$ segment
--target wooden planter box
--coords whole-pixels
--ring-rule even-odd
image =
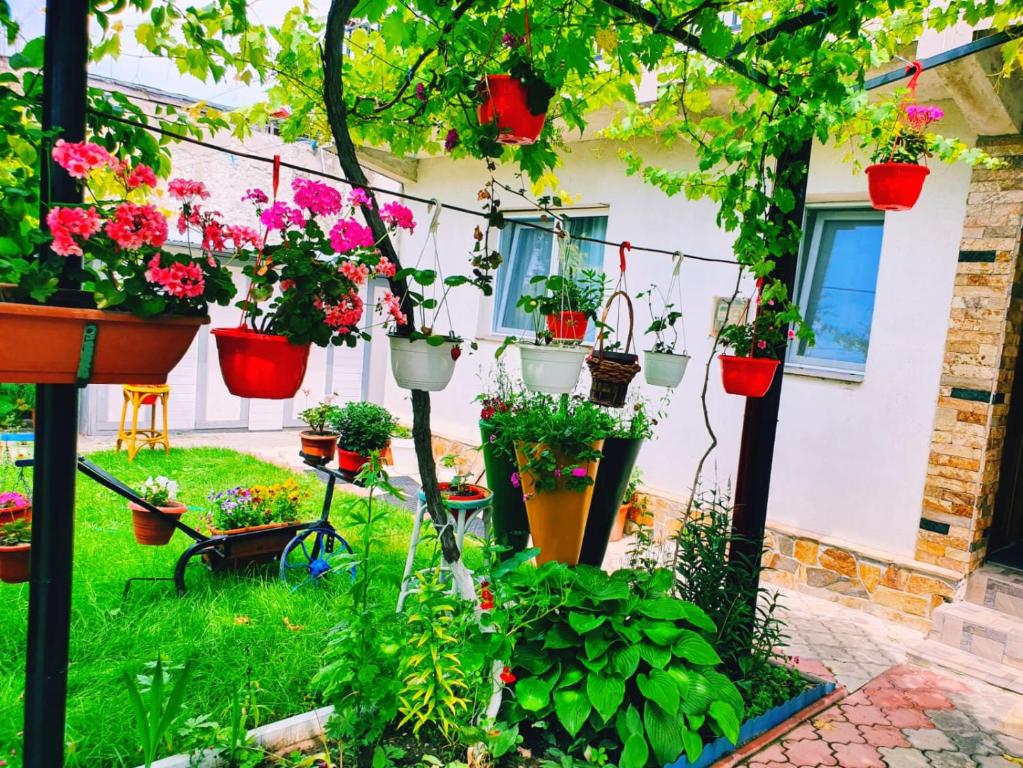
[[[223,557],[208,553],[203,555],[204,562],[215,572],[239,569],[252,565],[269,563],[279,558],[284,548],[302,526],[308,524],[303,522],[289,522],[222,530],[209,527],[210,536],[227,536],[227,540],[220,545]]]

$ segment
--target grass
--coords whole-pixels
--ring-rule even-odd
[[[319,705],[309,683],[317,669],[327,630],[344,618],[348,579],[336,579],[330,587],[291,591],[277,579],[276,569],[214,575],[199,567],[189,568],[187,596],[178,599],[170,582],[135,582],[127,599],[121,599],[126,579],[135,576],[171,576],[175,562],[190,541],[179,531],[166,547],[143,547],[134,542],[130,512],[121,498],[79,474],[76,497],[73,604],[67,714],[67,766],[136,766],[140,761],[121,671],[134,675],[159,655],[173,664],[192,662],[194,670],[185,716],[208,714],[224,723],[232,694],[249,678],[258,684],[261,723],[292,715]],[[309,494],[309,520],[317,516],[325,486],[312,475],[292,472],[244,454],[222,449],[173,449],[170,454],[143,452],[130,464],[123,453],[103,452],[91,455],[93,461],[136,488],[147,476],[161,474],[179,480],[179,498],[193,508],[203,508],[208,491],[243,484],[271,483],[294,477]],[[0,585],[0,755],[14,768],[20,761],[28,589],[27,585]],[[373,543],[378,600],[396,601],[411,525],[411,514],[394,509],[382,518]],[[345,509],[355,497],[336,493],[331,521],[358,548],[347,532]],[[191,510],[183,519],[195,526],[201,513]],[[466,559],[471,568],[479,553],[470,550]]]

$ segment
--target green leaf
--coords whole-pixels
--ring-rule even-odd
[[[646,699],[656,702],[662,709],[676,716],[679,711],[680,703],[679,689],[674,680],[669,674],[660,670],[651,670],[650,675],[642,674],[638,675],[636,679],[640,691]]]
[[[684,602],[685,614],[685,618],[693,625],[700,629],[710,633],[717,633],[717,628],[713,620],[707,614],[704,610],[692,603]]]
[[[515,686],[515,695],[520,706],[526,711],[537,712],[542,710],[550,704],[550,691],[548,686],[542,679],[530,677],[518,680]]]
[[[721,663],[720,657],[708,641],[698,634],[690,630],[683,630],[683,635],[672,645],[672,651],[676,656],[684,659],[694,664],[713,666]]]
[[[573,611],[568,614],[568,623],[574,631],[581,635],[586,635],[602,625],[607,619],[606,615],[585,614]]]
[[[685,630],[682,629],[669,622],[663,621],[656,621],[642,623],[642,630],[650,640],[659,645],[668,646],[673,644]]]
[[[682,728],[682,736],[683,744],[687,759],[691,764],[696,762],[702,753],[703,747],[703,743],[697,731]]]
[[[559,623],[554,625],[546,637],[544,643],[544,649],[556,649],[573,648],[579,646],[579,638],[572,631],[569,627]]]
[[[604,654],[615,639],[605,636],[602,634],[587,634],[584,641],[585,651],[588,658],[594,659]]]
[[[592,707],[586,696],[580,690],[560,690],[554,694],[554,708],[558,719],[566,730],[573,738],[577,735],[592,711]]]
[[[641,600],[637,607],[638,612],[651,618],[658,619],[677,620],[687,616],[686,602],[666,597],[651,599]]]
[[[634,733],[625,740],[624,746],[619,763],[619,768],[644,768],[649,758],[649,749],[645,739],[640,733]]]
[[[740,724],[737,714],[730,704],[719,700],[711,703],[709,709],[709,714],[714,721],[720,726],[722,734],[733,744],[738,743]]]
[[[638,645],[638,651],[641,658],[653,667],[659,669],[664,669],[671,660],[672,654],[669,649],[649,643],[644,642]]]
[[[592,705],[605,721],[609,721],[614,715],[624,700],[625,692],[625,685],[624,681],[615,677],[595,673],[588,675],[586,683],[586,692]]]
[[[656,761],[661,765],[668,765],[675,762],[683,750],[682,729],[676,714],[667,712],[651,700],[644,704],[643,713],[643,720],[648,740],[653,750]]]
[[[517,724],[501,731],[491,744],[490,749],[491,756],[496,759],[501,757],[509,752],[517,743],[519,733]]]
[[[619,677],[626,679],[631,678],[637,670],[640,659],[640,653],[637,645],[633,645],[613,649],[609,652],[610,666],[610,671]]]
[[[38,37],[31,40],[23,47],[21,51],[11,56],[9,60],[9,64],[12,69],[39,69],[43,66],[44,52],[44,37]]]

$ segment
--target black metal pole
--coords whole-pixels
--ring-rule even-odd
[[[748,597],[755,610],[759,580],[759,562],[763,546],[783,376],[780,369],[764,398],[748,398],[746,403],[733,504],[732,537],[730,552],[731,571],[737,578],[750,579]],[[784,152],[778,157],[776,177],[786,180],[795,199],[795,206],[787,213],[774,209],[770,215],[786,227],[793,225],[800,229],[803,224],[807,179],[812,143],[808,141],[802,145]],[[790,297],[794,295],[799,245],[795,243],[778,259],[774,276],[786,286]]]
[[[75,385],[36,385],[36,455],[33,479],[33,526],[25,690],[24,768],[58,768],[63,765],[71,602],[74,503],[77,446],[78,390]],[[48,0],[46,14],[42,129],[57,129],[66,141],[81,141],[85,134],[88,34],[88,2],[84,0]],[[48,147],[41,163],[40,185],[44,219],[48,202],[68,203],[81,202],[81,195],[72,178],[48,158]],[[44,249],[40,258],[62,258]],[[70,280],[63,280],[64,287],[76,287]]]

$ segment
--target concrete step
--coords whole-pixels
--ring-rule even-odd
[[[937,641],[951,648],[971,654],[985,660],[1014,667],[1023,671],[1023,619],[970,602],[959,602],[939,606],[934,613],[934,624],[929,639]]]
[[[909,650],[907,656],[907,663],[934,668],[940,668],[982,680],[996,686],[1023,695],[1023,670],[989,660],[947,645],[936,639],[931,638],[926,640]]]
[[[1012,617],[1023,618],[1023,572],[994,564],[988,564],[971,574],[967,583],[966,600],[971,603],[1001,612]]]

